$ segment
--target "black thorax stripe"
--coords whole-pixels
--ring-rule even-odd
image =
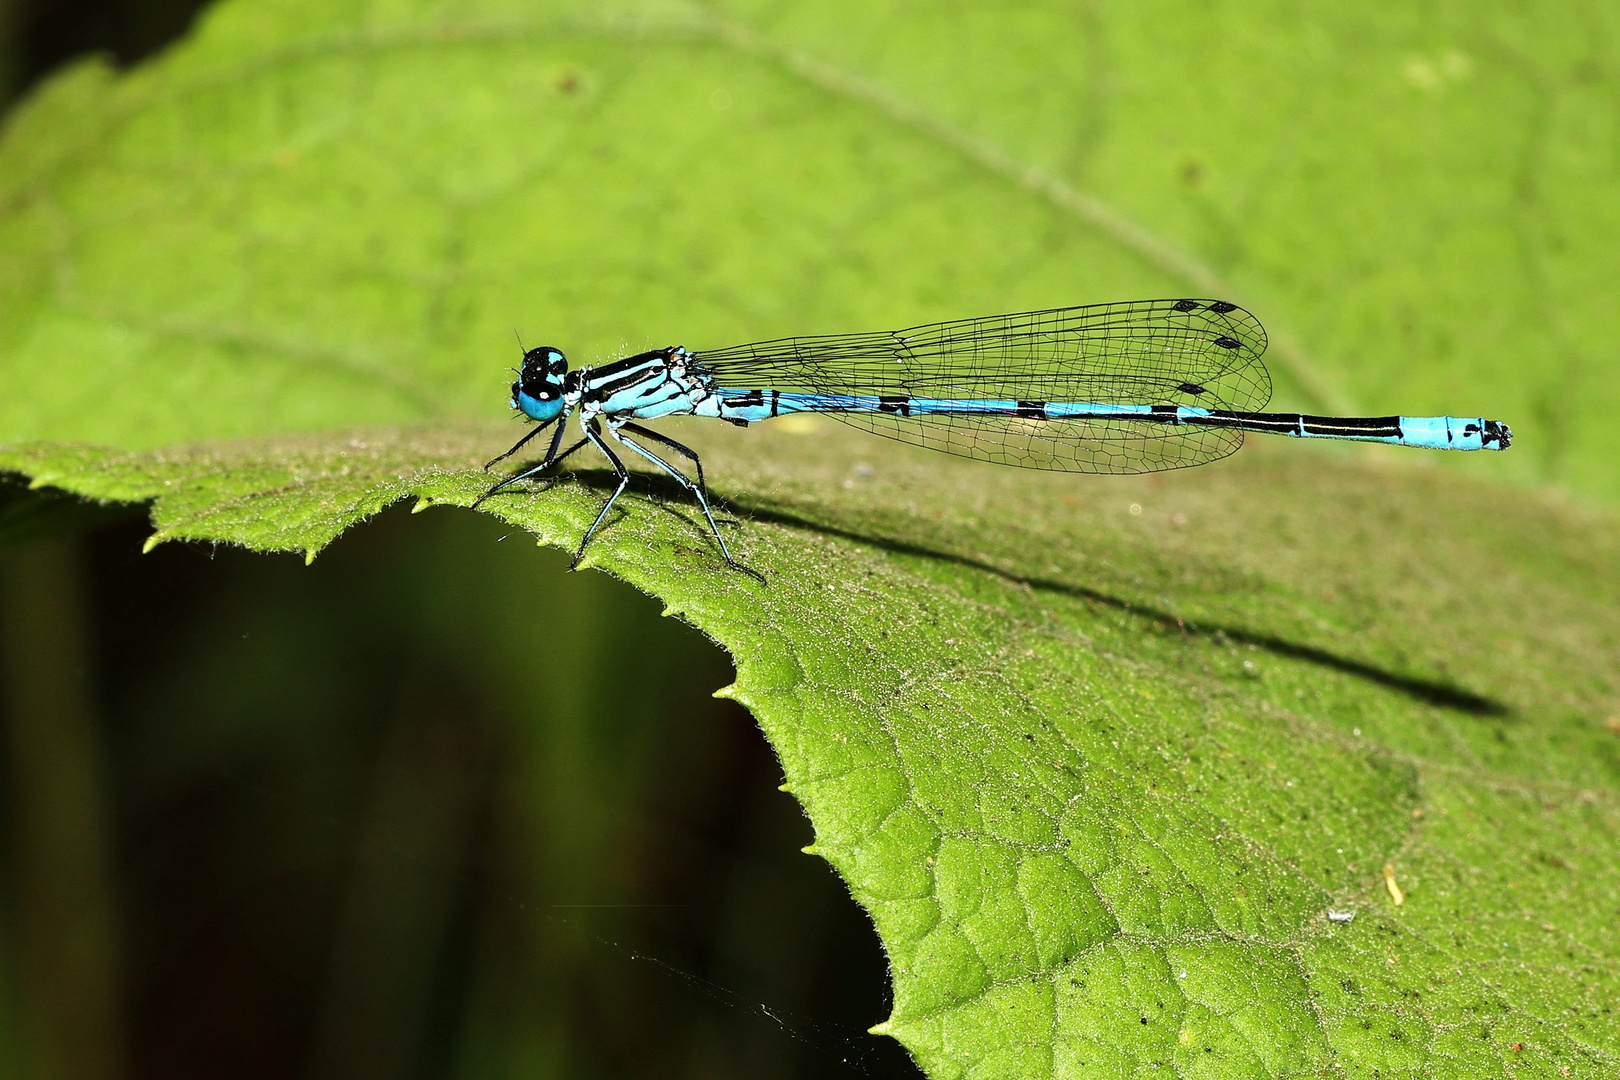
[[[653,366],[665,364],[668,359],[667,350],[653,350],[594,367],[590,369],[592,380],[609,379],[626,372],[641,370]]]
[[[661,356],[656,356],[633,368],[627,369],[622,366],[628,361],[621,361],[590,371],[586,380],[587,388],[585,399],[595,401],[604,400],[619,392],[644,383],[654,383],[668,378],[668,371]]]

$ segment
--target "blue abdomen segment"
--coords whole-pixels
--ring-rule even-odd
[[[1511,430],[1506,424],[1482,418],[1432,417],[1403,417],[1399,418],[1403,434],[1401,445],[1446,449],[1472,450],[1485,449],[1506,449],[1511,443]]]
[[[955,399],[902,396],[822,394],[754,390],[744,391],[719,389],[697,412],[737,421],[755,422],[793,413],[880,413],[906,417],[947,416],[1005,416],[1037,421],[1126,420],[1175,426],[1220,427],[1297,437],[1366,441],[1425,448],[1458,450],[1505,449],[1511,444],[1511,432],[1507,425],[1483,418],[1435,417],[1330,417],[1285,413],[1251,413],[1184,406],[1031,401],[990,399]]]

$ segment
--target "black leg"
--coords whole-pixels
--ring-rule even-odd
[[[471,508],[475,508],[485,500],[508,486],[538,474],[562,459],[566,454],[559,456],[557,450],[565,430],[566,415],[556,429],[546,456],[540,464],[514,474],[496,483],[473,503]],[[543,425],[525,437],[524,441],[543,430]],[[581,446],[583,441],[570,448],[569,453]],[[508,454],[514,452],[519,447],[514,447]],[[518,446],[523,445],[521,440]]]
[[[674,478],[695,497],[726,560],[733,568],[748,574],[764,584],[768,584],[762,574],[736,561],[732,556],[716,525],[702,480],[701,464],[697,463],[699,479],[695,482],[658,456],[620,434],[618,429],[623,428],[672,446],[689,456],[694,462],[698,462],[697,455],[687,448],[648,429],[626,422],[616,427],[610,424],[609,433],[619,442],[642,456]]]
[[[585,445],[588,440],[584,438],[578,440],[567,449],[553,457],[545,464],[548,466],[554,466],[558,465],[576,451]]]
[[[628,430],[666,446],[687,457],[694,465],[697,475],[697,487],[702,499],[707,500],[708,495],[701,461],[698,455],[688,447],[660,433],[633,423],[627,422],[619,426],[624,430]]]
[[[619,482],[615,491],[606,501],[584,536],[569,569],[577,568],[587,545],[618,497],[622,494],[629,482],[629,474],[622,462],[601,438],[597,421],[593,417],[585,427],[586,437],[609,459],[619,477]]]
[[[495,464],[513,455],[532,439],[556,421],[556,417],[539,425],[528,432],[506,452],[486,462],[483,468],[486,472]]]

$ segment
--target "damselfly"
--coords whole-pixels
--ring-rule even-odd
[[[629,473],[603,434],[669,475],[694,496],[727,563],[759,578],[734,559],[716,526],[699,457],[690,448],[636,422],[680,415],[712,417],[743,425],[795,413],[823,413],[876,434],[962,456],[1021,467],[1083,473],[1140,473],[1200,465],[1232,454],[1249,430],[1305,438],[1346,439],[1450,450],[1506,449],[1512,437],[1507,424],[1480,418],[1389,416],[1351,419],[1263,411],[1271,396],[1271,380],[1261,360],[1267,337],[1254,316],[1225,301],[1174,299],[1095,305],[943,322],[890,332],[787,338],[700,352],[675,345],[572,371],[562,351],[546,346],[526,350],[510,404],[539,425],[485,467],[491,467],[555,424],[546,457],[496,483],[478,502],[556,465],[588,441],[605,455],[619,480],[582,539],[574,565],[628,483]],[[695,480],[630,436],[657,444],[691,461]],[[559,453],[567,418],[577,412],[584,437]]]

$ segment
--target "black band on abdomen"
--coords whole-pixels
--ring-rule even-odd
[[[1400,439],[1402,434],[1398,416],[1376,417],[1330,417],[1301,414],[1266,413],[1244,413],[1217,409],[1208,417],[1187,417],[1181,422],[1194,425],[1236,428],[1244,430],[1277,434],[1369,439],[1384,438]]]

